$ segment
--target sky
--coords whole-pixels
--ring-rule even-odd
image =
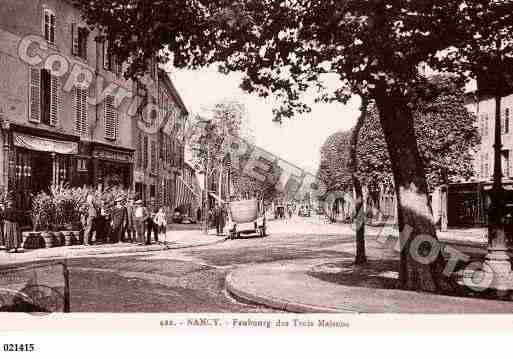
[[[348,130],[354,125],[359,114],[360,99],[356,97],[352,99],[345,105],[339,103],[327,104],[313,104],[313,98],[309,100],[312,107],[312,112],[295,118],[284,120],[282,125],[272,121],[272,113],[273,105],[272,101],[244,93],[239,87],[241,80],[241,74],[235,73],[227,75],[221,74],[213,67],[200,70],[180,70],[166,67],[174,84],[191,114],[200,114],[217,103],[226,100],[237,100],[246,106],[250,124],[255,140],[255,144],[300,167],[315,174],[318,167],[320,156],[320,148],[328,136],[340,130]]]

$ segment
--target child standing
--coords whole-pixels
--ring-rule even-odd
[[[163,207],[160,207],[154,218],[155,224],[157,225],[158,231],[158,236],[159,238],[157,240],[162,243],[165,243],[167,227],[167,220],[165,211]]]

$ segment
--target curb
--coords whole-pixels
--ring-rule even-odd
[[[442,237],[440,238],[439,236],[438,240],[443,243],[447,245],[459,246],[475,248],[482,249],[486,249],[487,247],[487,243],[480,243],[467,240],[463,240],[451,239],[448,238],[446,239]]]
[[[247,302],[262,305],[271,308],[294,313],[346,313],[357,314],[365,312],[360,310],[354,308],[330,307],[310,305],[308,304],[296,302],[292,302],[282,299],[270,296],[261,295],[237,288],[236,282],[233,278],[233,274],[236,270],[229,273],[228,274],[225,280],[225,285],[227,292],[237,299],[241,299]]]
[[[93,251],[89,251],[83,248],[78,248],[69,252],[67,255],[44,255],[37,258],[32,258],[22,259],[16,262],[5,264],[0,264],[0,269],[8,269],[20,265],[24,265],[43,261],[56,260],[62,260],[75,258],[94,257],[92,256],[111,254],[128,254],[145,253],[165,251],[200,247],[222,243],[227,240],[228,237],[208,243],[204,243],[193,245],[169,246],[161,245],[159,247],[147,248],[143,246],[139,247],[128,248],[112,251],[105,250]]]

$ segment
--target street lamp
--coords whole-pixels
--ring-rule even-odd
[[[501,72],[503,62],[501,50],[502,42],[499,38],[496,43],[497,47],[496,61],[497,60],[496,74],[495,101],[494,152],[494,162],[493,183],[491,193],[491,204],[489,210],[488,221],[488,245],[487,249],[488,253],[485,259],[485,264],[484,269],[493,279],[492,285],[495,289],[504,290],[508,290],[511,273],[511,266],[506,239],[504,221],[504,196],[502,182],[502,162],[501,158],[502,154],[501,113],[501,97],[503,93],[503,75]]]

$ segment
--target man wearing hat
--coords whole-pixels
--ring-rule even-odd
[[[124,198],[120,196],[115,200],[116,204],[112,211],[111,216],[111,225],[112,229],[111,236],[111,242],[118,243],[122,242],[123,237],[128,221],[127,209],[124,207],[123,202]]]
[[[135,203],[136,206],[134,210],[134,224],[137,234],[137,241],[140,246],[145,243],[144,234],[144,226],[149,216],[147,209],[144,206],[142,200],[137,200]]]
[[[127,212],[127,226],[125,230],[126,234],[126,236],[129,242],[134,243],[137,241],[134,220],[135,209],[134,202],[134,198],[133,196],[129,196],[129,198],[128,202],[126,206]]]

